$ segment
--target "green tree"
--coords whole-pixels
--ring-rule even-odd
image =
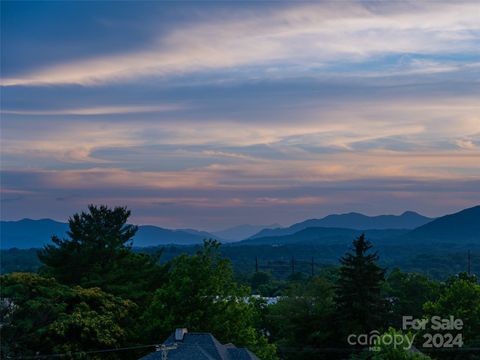
[[[178,327],[185,327],[192,331],[201,331],[210,332],[221,341],[232,342],[238,345],[248,347],[263,359],[272,359],[276,358],[274,346],[270,345],[254,326],[258,315],[253,304],[248,301],[250,291],[247,287],[239,286],[233,281],[233,274],[230,261],[220,256],[218,250],[220,244],[213,240],[206,240],[203,248],[194,255],[181,255],[173,259],[169,264],[168,278],[161,288],[157,290],[150,305],[146,310],[143,317],[145,326],[146,337],[154,341],[162,340]]]
[[[269,285],[273,281],[272,276],[269,272],[259,271],[254,273],[250,279],[250,283],[253,291],[258,291],[260,287]]]
[[[1,277],[2,286],[1,313],[1,350],[3,358],[70,352],[75,353],[71,358],[83,358],[86,351],[118,347],[126,344],[133,335],[134,323],[130,315],[136,310],[136,305],[132,301],[122,299],[106,293],[97,288],[85,289],[77,286],[72,288],[60,284],[52,278],[45,278],[33,273],[12,273]],[[96,359],[96,356],[89,356],[90,359]]]
[[[275,305],[271,305],[268,309],[266,322],[273,339],[286,359],[328,359],[329,355],[320,349],[330,347],[333,333],[330,326],[334,309],[333,296],[333,284],[322,277],[314,277],[306,283],[294,283]]]
[[[451,277],[442,290],[439,298],[435,301],[430,301],[425,303],[424,308],[426,317],[438,316],[443,319],[447,318],[451,315],[463,321],[463,327],[460,332],[463,336],[463,341],[467,347],[480,347],[480,284],[478,284],[475,277],[464,274],[460,274],[459,276]],[[472,356],[467,358],[476,359],[480,358]],[[461,358],[466,359],[467,355]]]
[[[73,215],[69,220],[68,239],[60,239],[55,236],[51,237],[53,244],[46,245],[38,254],[39,258],[43,264],[40,273],[49,276],[53,276],[61,283],[69,285],[79,285],[83,287],[99,287],[105,291],[140,302],[144,302],[163,279],[164,273],[158,263],[158,256],[152,256],[134,253],[131,249],[133,238],[137,230],[136,226],[126,224],[131,211],[121,207],[109,208],[105,206],[88,205],[88,211]]]
[[[337,319],[339,322],[339,327],[344,335],[351,333],[366,333],[383,325],[385,312],[385,302],[381,294],[382,283],[384,282],[385,270],[376,265],[379,258],[377,253],[368,253],[372,246],[363,234],[353,241],[353,247],[352,252],[348,252],[340,259],[341,265],[337,281],[336,292]]]
[[[392,271],[388,276],[384,284],[383,291],[385,297],[389,299],[390,306],[389,309],[389,324],[397,328],[401,328],[403,316],[409,315],[415,318],[423,318],[423,304],[428,301],[432,301],[439,297],[440,289],[440,283],[431,280],[422,274],[412,273],[406,273],[401,271],[397,268]]]
[[[246,283],[250,284],[253,293],[256,294],[267,297],[275,296],[281,293],[281,292],[287,283],[284,281],[277,280],[273,278],[271,273],[267,272],[260,271],[253,273]]]
[[[415,336],[412,333],[404,334],[400,331],[396,330],[393,328],[389,328],[385,333],[380,335],[376,340],[373,345],[376,348],[375,351],[370,351],[366,350],[359,355],[351,357],[351,360],[427,360],[431,360],[430,357],[420,352],[414,348],[406,348],[408,343],[411,343]],[[399,338],[403,338],[403,344],[397,345],[390,340],[397,338],[396,342],[400,343]]]

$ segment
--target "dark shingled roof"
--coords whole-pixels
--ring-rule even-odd
[[[168,360],[260,360],[257,356],[245,348],[238,348],[231,344],[222,345],[211,333],[186,333],[181,341],[175,341],[174,333],[162,344],[168,347],[177,347],[168,351]],[[156,351],[141,358],[140,360],[162,360],[162,355],[163,351]]]

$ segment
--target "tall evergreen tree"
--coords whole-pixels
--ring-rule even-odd
[[[381,288],[384,281],[385,274],[385,270],[376,265],[379,258],[377,252],[369,253],[372,246],[370,242],[366,240],[363,234],[353,241],[353,247],[352,252],[348,252],[340,259],[341,265],[336,291],[337,318],[340,324],[340,328],[345,334],[352,333],[365,333],[378,328],[382,325],[382,320],[385,309],[385,303],[381,295]]]
[[[159,257],[153,257],[143,254],[137,254],[131,251],[132,239],[137,230],[137,226],[126,224],[131,212],[123,207],[110,208],[106,206],[100,206],[88,205],[88,211],[73,215],[69,220],[68,239],[61,239],[55,236],[51,237],[53,244],[46,245],[38,254],[43,266],[40,273],[54,277],[61,283],[69,285],[79,285],[85,287],[99,287],[103,290],[125,298],[143,300],[150,290],[154,290],[165,273],[157,263]]]

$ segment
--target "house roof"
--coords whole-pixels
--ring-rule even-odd
[[[173,333],[163,344],[171,350],[162,350],[151,353],[141,358],[140,360],[162,360],[162,352],[168,351],[168,360],[260,360],[257,356],[245,348],[238,348],[231,344],[221,344],[211,333],[186,333],[181,341],[176,341]]]

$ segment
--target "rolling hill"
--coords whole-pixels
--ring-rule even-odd
[[[297,259],[314,259],[320,264],[338,264],[338,259],[351,247],[351,241],[364,231],[367,238],[373,242],[374,248],[379,254],[384,266],[390,268],[399,267],[405,270],[417,272],[424,272],[435,278],[441,279],[467,269],[467,253],[471,252],[473,269],[478,268],[480,252],[480,206],[475,206],[437,219],[413,230],[397,229],[385,229],[363,230],[341,228],[315,227],[303,229],[294,234],[249,239],[238,242],[225,244],[221,248],[222,254],[231,259],[235,269],[239,271],[253,271],[257,257],[263,265],[269,262],[289,262],[293,256]],[[52,233],[60,234],[66,230],[66,225],[52,220],[31,220],[26,219],[16,222],[1,222],[2,249],[14,246],[21,248],[39,247],[49,241]],[[140,246],[161,246],[177,242],[186,245],[194,245],[200,243],[207,233],[198,232],[194,230],[171,230],[150,226],[141,226],[134,245],[139,247],[135,251],[147,252],[156,251],[155,247],[148,248]],[[11,249],[1,251],[1,272],[18,271],[35,271],[40,264],[35,250],[23,250]],[[196,250],[196,246],[169,246],[165,248],[164,259],[168,259],[186,251],[193,254]],[[15,224],[19,231],[15,234],[10,230]],[[5,235],[9,235],[7,243]]]
[[[407,233],[409,230],[395,229],[381,229],[361,230],[342,228],[309,227],[293,234],[288,235],[253,238],[244,240],[235,244],[240,245],[281,245],[294,244],[303,245],[307,244],[312,245],[323,245],[335,243],[342,243],[349,244],[355,238],[364,233],[371,240],[397,238]]]
[[[60,237],[65,237],[69,226],[65,223],[59,222],[49,219],[41,219],[37,220],[27,219],[23,219],[18,221],[0,221],[0,245],[2,249],[6,249],[15,247],[21,249],[37,247],[40,247],[49,242],[52,235],[56,235]]]
[[[328,216],[322,219],[312,219],[293,225],[288,228],[265,229],[248,239],[231,244],[235,246],[248,245],[307,244],[311,245],[349,242],[354,238],[364,232],[369,239],[375,241],[387,239],[381,246],[410,246],[423,247],[423,245],[438,243],[449,243],[463,246],[469,244],[480,246],[480,205],[432,220],[413,212],[406,212],[399,216],[387,215],[371,217],[355,213]],[[48,219],[35,220],[25,219],[18,221],[0,221],[1,248],[6,249],[15,247],[22,249],[40,247],[48,243],[53,234],[64,237],[68,228],[67,224]],[[201,244],[204,238],[214,238],[222,240],[218,235],[189,229],[174,230],[148,225],[141,225],[134,239],[134,246],[139,247],[158,246],[170,244],[185,245]],[[407,230],[416,223],[423,223],[412,230]],[[317,224],[326,224],[321,227]],[[370,224],[371,228],[365,229]]]
[[[245,239],[250,237],[255,234],[264,229],[273,229],[281,227],[279,224],[265,225],[256,225],[244,224],[218,231],[212,232],[213,235],[217,236],[222,239],[233,241],[237,241]]]
[[[17,221],[0,221],[0,246],[2,249],[17,248],[21,249],[34,248],[38,248],[50,242],[51,236],[56,235],[60,237],[65,237],[68,229],[68,224],[48,219],[35,220],[29,219],[24,219]],[[219,238],[211,234],[192,230],[174,230],[148,225],[141,225],[134,239],[134,246],[140,247],[164,245],[168,244],[187,245],[202,243],[205,238]]]
[[[364,232],[366,237],[380,247],[393,252],[399,249],[413,251],[417,249],[427,249],[436,250],[447,245],[456,248],[480,248],[480,205],[452,214],[443,216],[412,230],[402,229],[371,229],[363,230],[347,228],[325,227],[308,227],[290,234],[255,237],[236,243],[240,245],[290,245],[294,244],[301,245],[326,245],[347,243]],[[315,221],[306,221],[285,229],[275,229],[293,231],[297,228],[318,223]],[[263,233],[271,234],[272,232],[263,231]]]
[[[480,245],[480,205],[466,209],[456,213],[443,216],[432,221],[409,232],[406,236],[407,239],[418,241],[445,241],[457,243],[460,242],[472,242]]]
[[[357,230],[380,229],[414,229],[428,223],[434,219],[432,219],[411,211],[408,211],[398,216],[394,215],[367,216],[359,213],[336,214],[327,216],[321,219],[311,219],[298,223],[286,228],[264,229],[251,237],[256,238],[272,236],[281,236],[293,234],[304,229],[313,227],[332,228],[344,228]]]

